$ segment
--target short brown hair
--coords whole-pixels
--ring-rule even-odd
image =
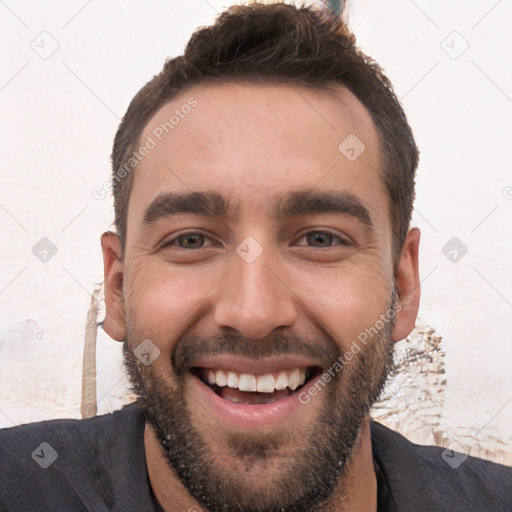
[[[133,98],[116,134],[112,153],[115,224],[124,249],[126,237],[128,203],[133,181],[133,172],[123,172],[121,180],[119,170],[124,169],[140,142],[141,133],[152,116],[164,105],[188,87],[201,83],[246,83],[250,84],[285,83],[301,86],[326,89],[335,86],[342,85],[349,89],[370,112],[379,137],[383,165],[382,176],[390,195],[394,256],[399,255],[409,227],[414,199],[414,181],[418,160],[418,150],[404,112],[394,92],[391,84],[379,65],[355,46],[355,37],[344,22],[334,26],[326,22],[317,12],[307,7],[297,7],[280,3],[270,4],[255,4],[230,7],[219,16],[213,25],[199,28],[190,38],[183,55],[166,61],[161,72],[150,80]]]

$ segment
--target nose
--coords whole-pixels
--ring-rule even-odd
[[[235,329],[246,338],[255,340],[264,338],[274,330],[281,327],[291,327],[296,323],[298,314],[295,302],[295,295],[287,285],[269,265],[266,259],[262,255],[254,262],[248,263],[237,257],[233,270],[227,274],[220,286],[220,297],[215,307],[214,320],[219,327]]]

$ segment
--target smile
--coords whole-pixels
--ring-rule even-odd
[[[317,377],[321,377],[321,369],[317,366],[298,365],[293,368],[293,362],[288,362],[287,367],[278,369],[277,362],[269,364],[259,365],[260,370],[249,371],[252,362],[245,361],[245,368],[236,370],[234,363],[222,365],[220,361],[210,366],[196,366],[191,369],[193,391],[203,407],[213,416],[225,423],[243,427],[257,427],[281,423],[297,409],[304,406],[299,402],[298,397],[300,391],[313,384]]]

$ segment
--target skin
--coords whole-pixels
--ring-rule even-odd
[[[324,331],[333,338],[342,354],[365,328],[372,325],[388,306],[393,281],[399,294],[401,307],[392,330],[393,342],[405,338],[414,328],[420,294],[418,267],[419,230],[411,228],[397,261],[393,259],[388,192],[378,170],[382,168],[377,131],[368,112],[352,93],[340,86],[334,93],[285,85],[249,86],[228,84],[191,87],[159,110],[143,131],[142,142],[193,95],[199,104],[138,164],[129,203],[125,254],[117,235],[108,232],[102,236],[107,314],[105,329],[112,338],[122,341],[131,330],[140,341],[149,337],[158,347],[161,355],[152,365],[170,384],[176,381],[169,363],[177,339],[187,335],[208,337],[224,332],[235,332],[256,343],[282,330],[307,338]],[[364,419],[348,465],[342,492],[332,500],[336,510],[375,511],[377,488],[372,459],[368,418]],[[347,191],[356,196],[369,213],[374,225],[372,231],[359,218],[339,213],[313,213],[276,220],[272,213],[275,196],[298,190],[320,192]],[[143,221],[146,208],[161,192],[219,192],[238,208],[231,219],[185,213],[163,218],[149,225]],[[153,430],[147,425],[144,439],[148,472],[153,493],[164,510],[201,509],[166,462]],[[221,426],[204,411],[193,397],[189,397],[189,412],[215,453],[216,463],[229,469],[240,462],[227,452],[224,442],[225,429],[237,433],[237,425]],[[291,415],[280,427],[299,433],[314,425],[327,393],[320,393],[297,415]],[[210,237],[200,249],[187,249],[174,245],[163,248],[162,244],[188,231],[204,233]],[[294,452],[282,447],[265,471],[248,472],[247,479],[271,479]],[[352,163],[337,148],[349,134],[355,134],[365,145],[365,151]],[[264,251],[249,265],[235,250],[248,235],[254,238]],[[336,236],[324,247],[313,246],[305,235],[313,231],[329,232]]]

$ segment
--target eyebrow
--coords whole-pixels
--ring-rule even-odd
[[[271,216],[277,220],[281,220],[296,216],[312,214],[332,213],[352,216],[361,222],[371,230],[374,230],[374,223],[370,213],[357,196],[347,191],[328,192],[294,191],[275,198]],[[216,192],[166,192],[158,195],[145,210],[144,217],[144,223],[149,224],[170,216],[183,213],[188,213],[210,217],[216,217],[228,220],[234,220],[238,209],[232,206],[227,198]]]
[[[234,216],[234,209],[230,206],[229,201],[220,194],[215,192],[188,192],[182,193],[169,192],[159,194],[146,209],[144,215],[144,223],[149,224],[153,223],[162,218],[182,213],[188,213],[212,217],[218,217],[227,219]]]
[[[327,192],[297,191],[277,198],[273,216],[277,219],[282,219],[300,215],[330,213],[348,215],[353,217],[361,222],[372,231],[374,230],[374,222],[369,211],[357,196],[347,191]]]

